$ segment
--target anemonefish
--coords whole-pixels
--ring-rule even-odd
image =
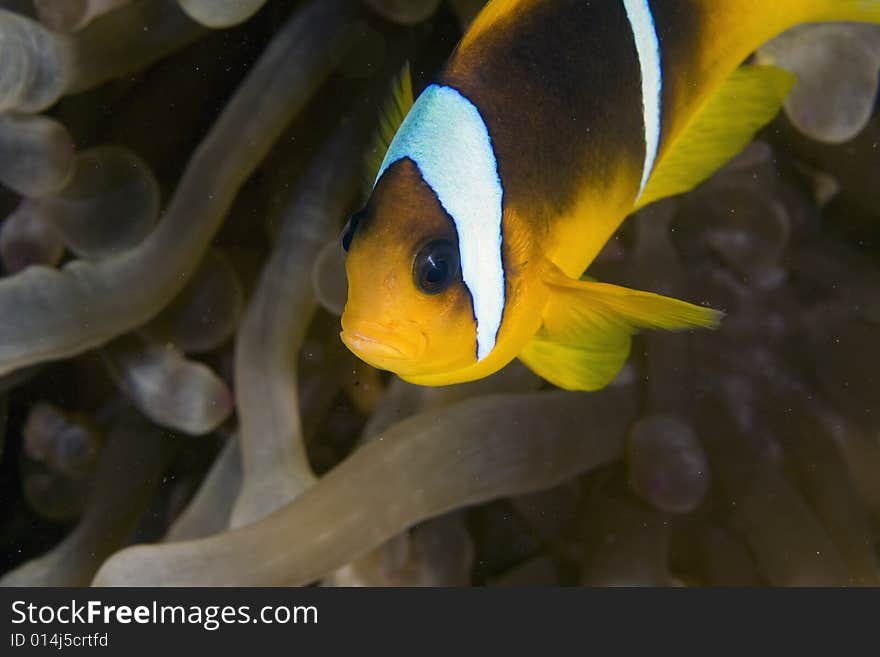
[[[757,47],[796,23],[844,20],[880,22],[880,0],[493,0],[475,19],[435,84],[428,86],[408,111],[390,141],[365,208],[353,216],[343,234],[349,291],[342,322],[341,340],[364,361],[420,385],[443,385],[486,377],[518,357],[543,378],[565,389],[594,390],[609,384],[628,357],[632,335],[639,329],[677,330],[716,326],[720,312],[679,300],[590,280],[581,275],[626,216],[657,199],[688,191],[749,143],[755,132],[776,115],[793,84],[792,75],[775,67],[740,66]]]

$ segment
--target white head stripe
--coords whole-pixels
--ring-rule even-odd
[[[502,242],[501,232],[503,188],[498,174],[497,163],[489,132],[477,108],[459,92],[451,87],[431,85],[420,96],[401,125],[389,148],[377,177],[377,181],[392,164],[404,158],[410,158],[417,166],[424,180],[434,191],[443,207],[453,220],[457,231],[462,275],[471,295],[476,323],[478,360],[485,358],[494,348],[505,305],[505,289],[501,250]]]
[[[660,139],[661,105],[662,99],[662,67],[659,40],[650,6],[649,0],[623,0],[634,36],[641,69],[641,76],[646,153],[639,195],[640,197],[652,172],[658,151]]]

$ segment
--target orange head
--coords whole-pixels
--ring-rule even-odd
[[[348,299],[342,319],[342,340],[358,357],[378,368],[392,371],[408,381],[425,385],[442,385],[480,378],[496,371],[513,359],[524,343],[540,324],[540,312],[526,313],[523,277],[512,273],[514,261],[521,260],[514,252],[506,255],[505,305],[503,319],[490,353],[478,359],[477,326],[472,295],[463,277],[457,228],[412,160],[403,158],[387,169],[380,179],[366,207],[352,218],[343,235],[343,246],[347,249],[346,271],[349,284]]]

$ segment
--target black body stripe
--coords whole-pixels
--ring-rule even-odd
[[[619,170],[622,161],[631,166],[636,192],[645,157],[640,66],[631,27],[622,0],[524,0],[509,21],[501,20],[478,39],[454,55],[440,82],[456,87],[479,108],[492,136],[505,193],[505,203],[541,215],[548,204],[560,215],[576,201],[586,183],[599,192]]]
[[[664,72],[664,85],[662,93],[662,106],[661,117],[672,116],[676,110],[686,104],[686,100],[692,92],[691,86],[699,77],[699,72],[695,70],[698,60],[697,49],[701,47],[704,12],[703,4],[692,0],[650,0],[660,46],[662,67]],[[661,124],[660,152],[663,152],[671,122],[665,119]]]

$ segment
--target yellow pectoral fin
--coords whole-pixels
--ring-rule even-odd
[[[745,147],[759,130],[777,115],[794,84],[796,78],[790,73],[774,66],[743,66],[731,75],[719,89],[715,92],[660,159],[636,205],[642,207],[659,199],[686,192],[705,180]]]
[[[718,311],[649,292],[634,290],[610,284],[573,280],[556,273],[548,286],[551,292],[544,314],[544,325],[518,356],[532,370],[558,387],[573,390],[597,390],[610,383],[620,370],[629,355],[631,336],[640,329],[676,330],[717,327],[723,315]]]

